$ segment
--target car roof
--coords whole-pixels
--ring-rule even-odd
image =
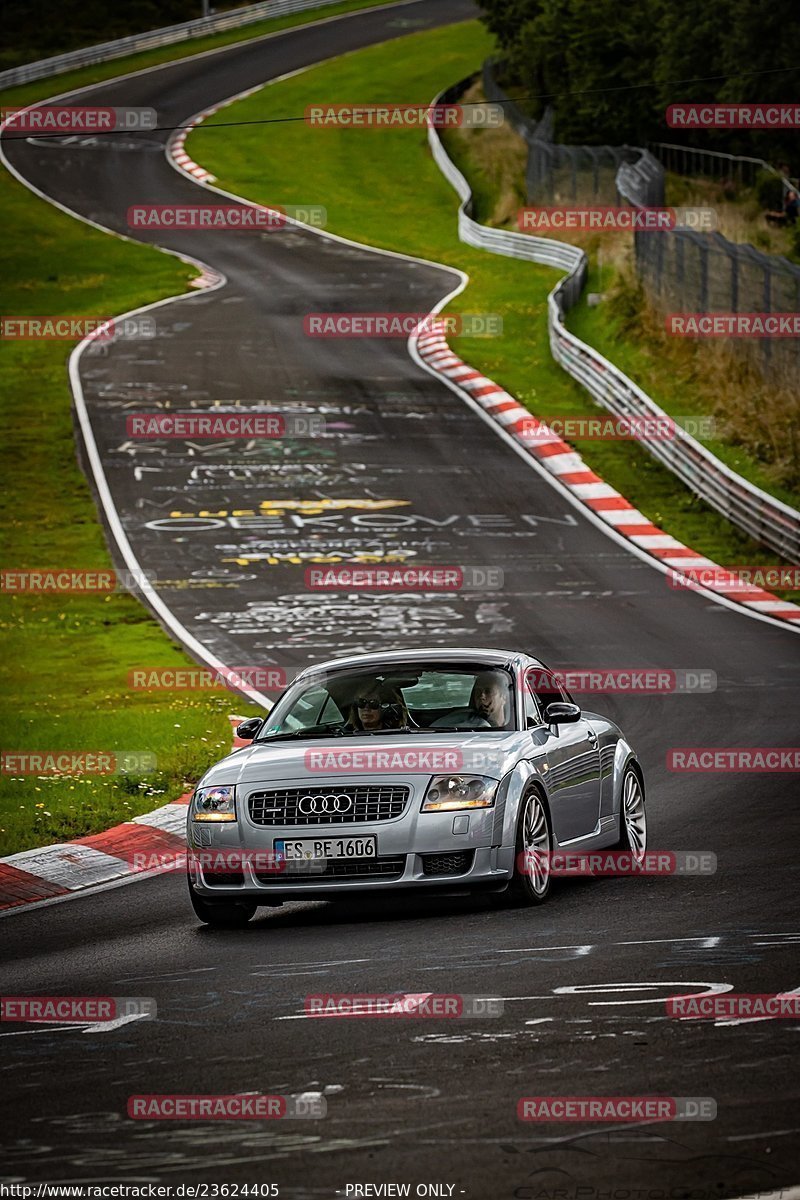
[[[446,661],[484,664],[497,667],[506,666],[514,668],[529,665],[541,665],[538,660],[523,652],[499,649],[442,646],[438,647],[412,648],[390,651],[380,651],[331,659],[308,668],[296,677],[300,679],[320,672],[372,665],[398,665],[412,662],[417,663]]]

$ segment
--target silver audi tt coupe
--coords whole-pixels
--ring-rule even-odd
[[[579,709],[553,672],[529,654],[502,650],[434,649],[367,654],[330,661],[304,671],[290,684],[266,717],[244,720],[236,732],[249,742],[212,767],[199,782],[188,811],[188,879],[192,905],[201,922],[226,926],[245,924],[259,905],[274,906],[296,899],[332,899],[388,891],[443,895],[481,889],[504,893],[512,902],[534,906],[548,897],[556,855],[613,848],[628,852],[634,865],[645,859],[646,826],[643,772],[621,730],[607,718]]]

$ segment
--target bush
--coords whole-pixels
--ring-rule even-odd
[[[792,243],[790,253],[790,257],[795,261],[800,262],[800,222],[792,228]]]
[[[771,211],[781,211],[783,206],[783,186],[780,178],[765,171],[760,171],[757,177],[756,184],[756,190],[759,203],[762,208]]]

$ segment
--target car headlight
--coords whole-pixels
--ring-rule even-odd
[[[235,786],[218,785],[199,789],[195,792],[192,802],[192,820],[202,822],[230,822],[236,820],[235,801]]]
[[[487,808],[493,805],[498,784],[497,780],[480,776],[454,774],[437,776],[432,780],[426,793],[421,811],[447,811],[461,809]]]

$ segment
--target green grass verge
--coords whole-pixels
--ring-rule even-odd
[[[129,55],[96,65],[79,69],[0,91],[0,106],[7,107],[28,104],[51,95],[57,95],[148,67],[189,57],[204,51],[249,40],[270,33],[359,9],[375,6],[376,0],[343,0],[339,3],[293,15],[267,19],[251,25]],[[389,4],[397,0],[382,0]]]
[[[231,746],[227,712],[246,711],[239,699],[224,693],[150,693],[129,690],[126,675],[132,666],[187,666],[189,661],[134,598],[127,594],[82,596],[5,593],[0,598],[0,714],[3,750],[138,750],[156,754],[157,771],[119,776],[46,777],[0,775],[0,854],[90,833],[174,799]],[[0,495],[3,567],[97,569],[111,564],[90,489],[77,465],[66,366],[71,343],[9,340],[0,344],[0,407],[4,431],[0,459],[5,485]],[[20,315],[107,316],[184,290],[195,269],[153,249],[113,238],[78,222],[39,200],[4,172],[0,180],[6,251],[5,312]]]
[[[551,359],[547,336],[546,298],[559,276],[549,269],[475,250],[457,241],[456,197],[431,158],[424,130],[364,130],[312,129],[301,123],[246,126],[220,134],[218,122],[295,115],[320,96],[330,102],[427,101],[445,86],[472,73],[493,48],[489,34],[475,21],[447,29],[410,35],[398,43],[361,50],[259,91],[191,132],[188,149],[194,159],[214,172],[221,187],[266,204],[319,203],[327,206],[329,230],[377,246],[434,259],[463,269],[471,276],[468,288],[451,306],[459,311],[499,313],[503,318],[503,337],[491,339],[453,339],[452,346],[464,359],[518,397],[532,412],[543,417],[596,415],[598,410],[585,392]],[[587,462],[654,522],[718,563],[779,563],[694,497],[639,446],[621,442],[576,442]],[[469,178],[471,166],[462,138],[448,137],[448,149]]]

